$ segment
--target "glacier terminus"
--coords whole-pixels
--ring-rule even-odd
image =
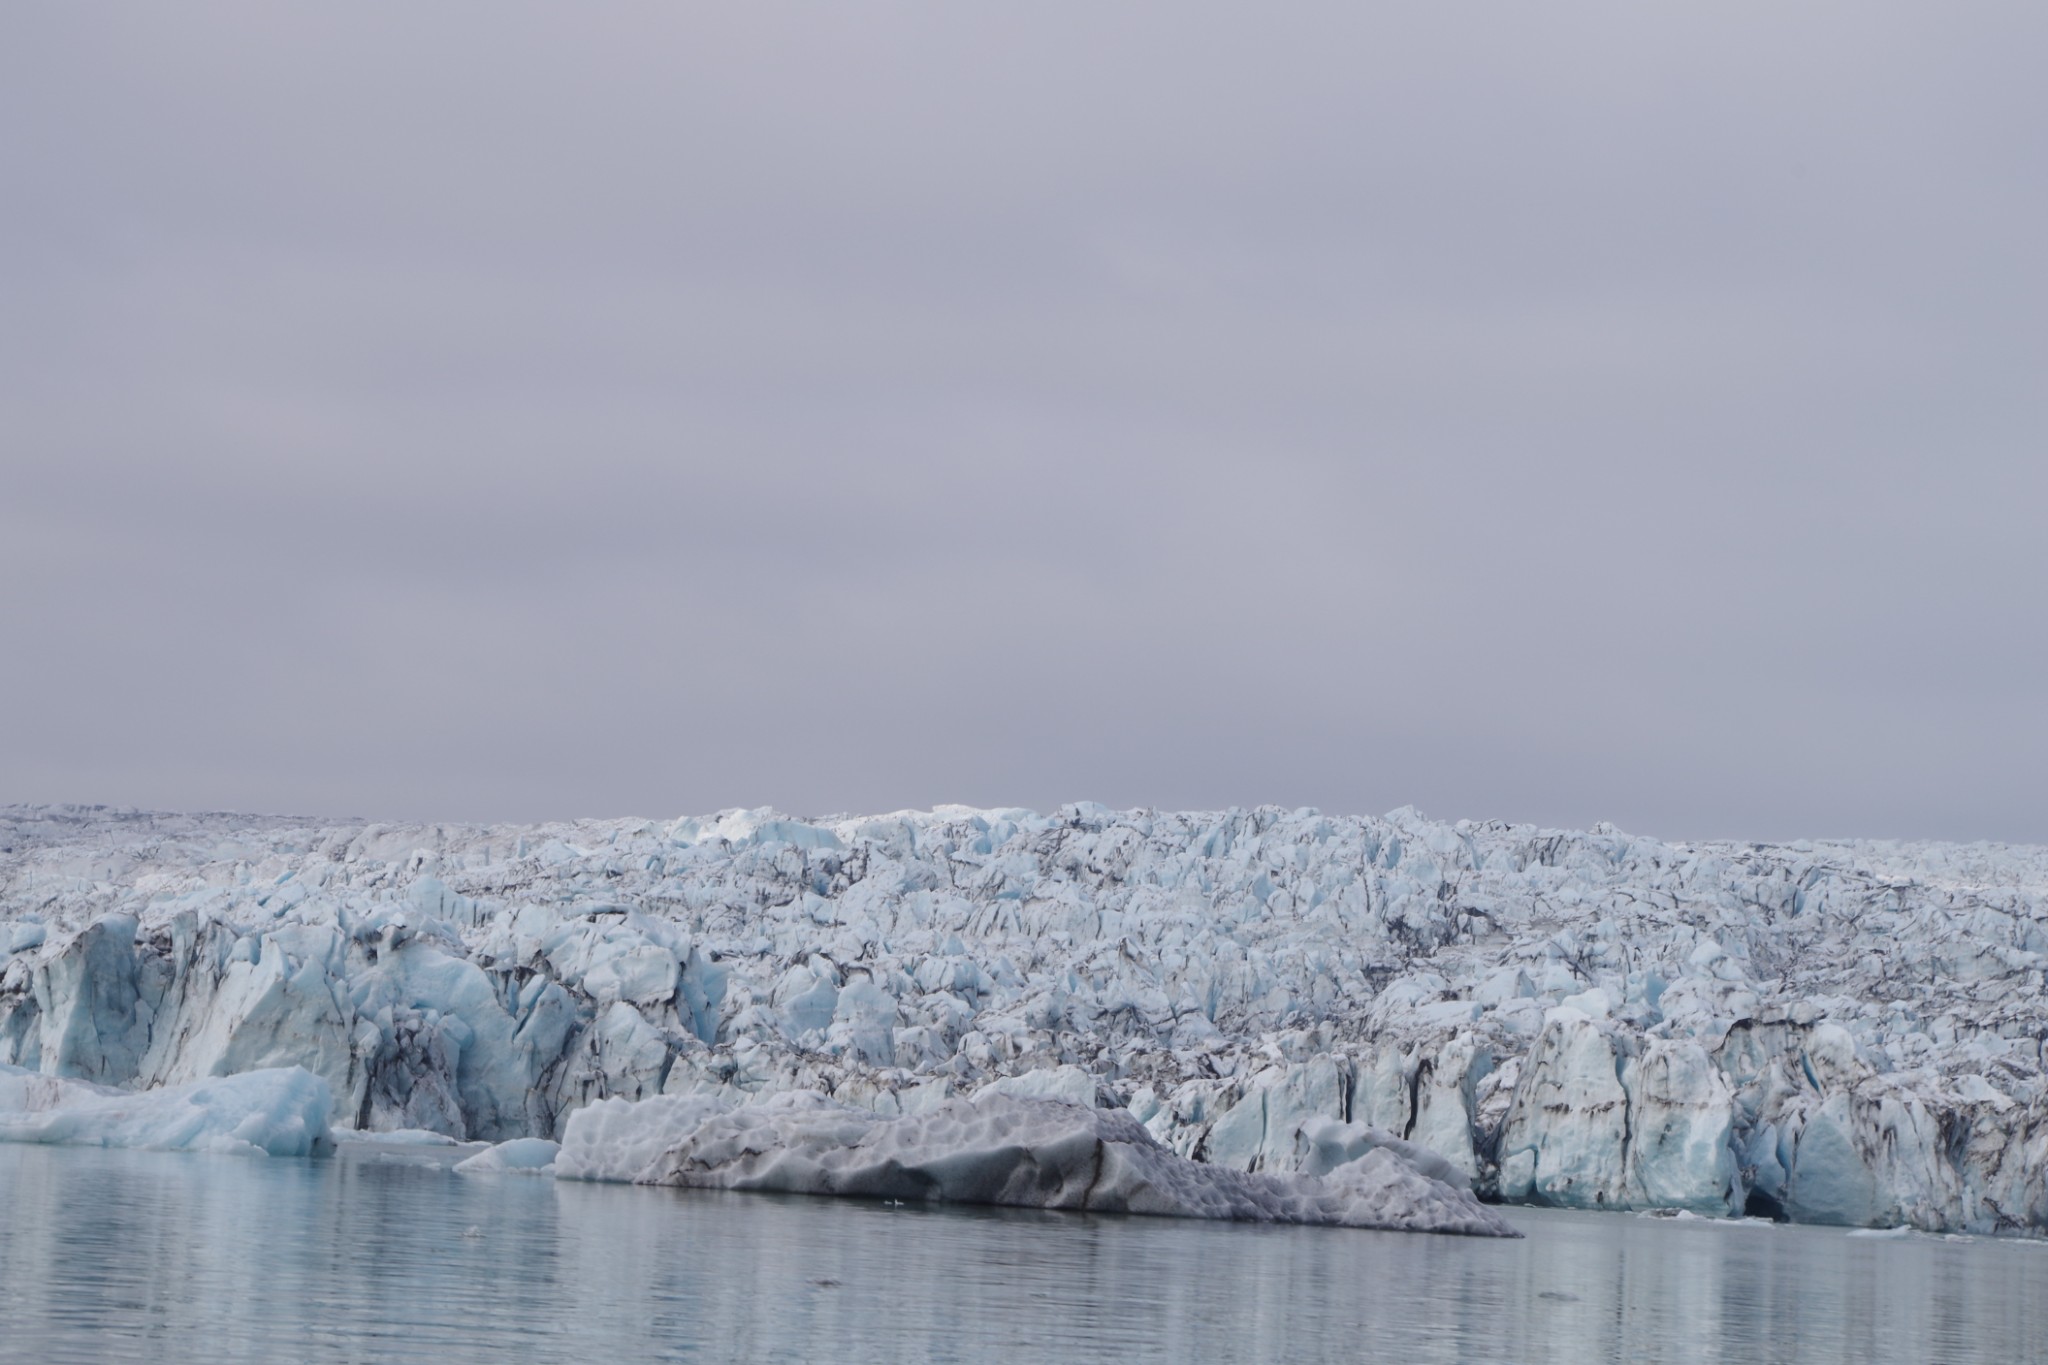
[[[769,810],[530,826],[399,825],[56,806],[0,810],[0,1138],[305,1154],[341,1136],[415,1132],[504,1145],[463,1163],[484,1172],[1493,1233],[1512,1231],[1489,1203],[1646,1210],[1936,1231],[2048,1233],[2048,850],[2014,846],[1868,842],[1692,843],[1395,813],[1372,819],[1272,808],[1209,813],[1118,811],[1083,803],[1048,813],[963,808],[802,821]]]

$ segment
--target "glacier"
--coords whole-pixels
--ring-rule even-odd
[[[1118,811],[1083,803],[1046,813],[958,808],[808,820],[756,809],[669,821],[597,820],[527,826],[415,825],[52,806],[0,808],[0,1064],[42,1077],[154,1095],[219,1079],[299,1067],[331,1094],[343,1130],[424,1129],[469,1141],[549,1140],[573,1169],[582,1126],[626,1103],[691,1106],[701,1124],[794,1123],[804,1104],[828,1105],[845,1133],[1003,1102],[1091,1115],[1088,1141],[1181,1158],[1216,1175],[1320,1181],[1374,1155],[1487,1200],[1971,1232],[2048,1232],[2048,849],[1899,842],[1690,843],[1511,824],[1263,808],[1209,813]]]

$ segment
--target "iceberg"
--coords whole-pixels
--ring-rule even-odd
[[[1318,1175],[1398,1142],[1432,1153],[1484,1200],[1974,1233],[2048,1229],[2048,849],[1849,840],[1774,844],[1666,841],[1621,832],[1268,808],[1214,812],[1115,811],[1083,802],[1050,812],[960,807],[807,820],[763,808],[692,817],[487,826],[395,824],[51,806],[0,807],[0,1063],[55,1080],[152,1093],[298,1066],[330,1087],[336,1124],[354,1133],[423,1130],[466,1142],[567,1141],[570,1124],[609,1101],[703,1100],[738,1110],[804,1091],[888,1121],[931,1114],[972,1095],[1067,1102],[1135,1122],[1172,1156],[1249,1176]]]
[[[1165,1149],[1128,1112],[1005,1094],[950,1100],[923,1114],[889,1118],[833,1102],[817,1092],[784,1092],[760,1103],[736,1107],[708,1098],[600,1101],[572,1115],[554,1168],[558,1178],[915,1201],[1517,1237],[1512,1225],[1469,1193],[1432,1177],[1391,1148],[1374,1148],[1322,1175],[1253,1174],[1187,1160]]]
[[[332,1148],[328,1117],[333,1099],[325,1082],[301,1067],[267,1069],[137,1093],[0,1066],[0,1141],[279,1156],[307,1156]]]
[[[507,1174],[554,1175],[560,1145],[550,1140],[537,1138],[518,1138],[495,1144],[457,1163],[453,1168],[458,1174],[473,1175]]]
[[[417,1147],[448,1147],[461,1145],[460,1140],[446,1134],[422,1129],[361,1130],[337,1128],[332,1130],[332,1135],[337,1144],[356,1144],[385,1149],[399,1149]]]

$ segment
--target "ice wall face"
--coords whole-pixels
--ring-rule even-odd
[[[514,827],[390,826],[46,808],[0,810],[0,1063],[131,1088],[296,1064],[329,1081],[343,1122],[489,1138],[560,1137],[569,1114],[602,1097],[705,1096],[729,1103],[811,1089],[887,1116],[916,1113],[989,1083],[1125,1108],[1172,1152],[1252,1174],[1301,1171],[1339,1125],[1369,1125],[1439,1152],[1485,1194],[1590,1207],[1769,1211],[1815,1221],[2048,1229],[2048,1095],[2041,1048],[2048,1031],[2048,850],[1923,844],[1667,844],[1616,833],[1295,812],[1118,813],[1083,805],[1050,814],[960,809],[802,823],[764,810],[677,821]]]

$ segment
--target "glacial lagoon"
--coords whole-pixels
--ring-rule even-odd
[[[2007,1239],[1851,1234],[1839,1229],[1512,1208],[1522,1241],[711,1193],[451,1173],[463,1149],[347,1145],[332,1159],[273,1159],[0,1144],[0,1361],[493,1361],[549,1360],[956,1361],[2012,1361],[2048,1351],[2048,1244]]]

